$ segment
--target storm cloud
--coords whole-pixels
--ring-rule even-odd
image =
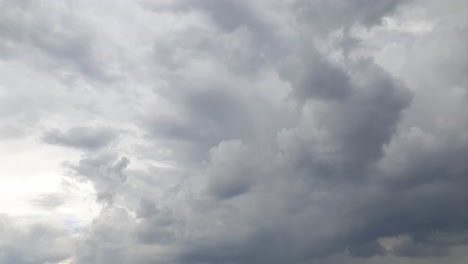
[[[0,220],[0,263],[112,264],[125,263],[157,264],[364,263],[465,263],[468,259],[468,214],[465,208],[468,201],[468,84],[466,72],[468,63],[468,4],[462,0],[438,1],[351,0],[225,1],[198,0],[154,1],[80,1],[69,2],[37,1],[0,1],[0,143],[8,150],[1,157],[13,164],[1,170],[0,183],[27,185],[32,178],[38,187],[25,187],[19,196],[30,209],[7,208]],[[81,216],[93,206],[100,208],[84,221]],[[30,165],[48,172],[18,169]]]

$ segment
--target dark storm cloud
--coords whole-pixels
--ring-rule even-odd
[[[300,80],[297,86],[297,90],[296,97],[300,100],[311,97],[316,97],[328,99],[329,98],[334,98],[341,99],[347,96],[350,92],[351,87],[350,86],[348,76],[340,71],[332,68],[333,67],[326,64],[318,66],[316,69],[309,67],[303,67],[311,72],[304,74],[306,76]]]
[[[252,58],[260,54],[267,56],[253,71],[257,70],[263,66],[271,67],[271,63],[281,65],[279,73],[293,88],[291,95],[302,102],[312,97],[324,99],[343,99],[352,93],[352,85],[346,71],[323,57],[314,48],[313,40],[308,39],[310,32],[305,32],[299,27],[299,34],[290,35],[291,28],[283,29],[282,21],[272,20],[269,16],[281,11],[274,8],[291,8],[291,3],[269,7],[259,4],[252,5],[242,1],[237,2],[227,1],[178,1],[175,5],[177,10],[204,10],[214,20],[214,24],[223,28],[218,34],[248,40],[240,49],[233,58],[225,56],[234,52],[228,48],[233,42],[223,42],[220,37],[214,37],[202,30],[199,38],[203,40],[204,45],[199,45],[198,37],[189,34],[181,40],[184,46],[184,52],[191,51],[195,58],[201,53],[203,59],[218,63],[221,69],[227,66],[230,71],[237,73],[238,68],[247,69],[256,63],[249,60],[233,62],[245,56]],[[249,88],[233,87],[230,83],[225,84],[211,81],[212,75],[204,80],[203,75],[216,73],[201,73],[194,79],[188,79],[192,70],[178,65],[177,79],[172,82],[175,86],[171,93],[188,122],[182,122],[154,119],[145,121],[153,136],[161,138],[168,137],[188,141],[189,145],[196,143],[188,152],[194,152],[194,155],[203,157],[209,148],[216,146],[221,141],[236,138],[247,140],[252,136],[249,130],[258,120],[251,117],[252,113],[256,113],[260,109],[248,109],[252,112],[247,114],[245,108],[258,103],[258,97],[250,102],[250,98],[240,97],[236,93],[228,92],[232,89],[241,90]],[[361,13],[345,12],[352,20],[354,16],[366,16],[374,10],[384,13],[392,11],[397,2],[375,1]],[[330,5],[329,10],[354,8],[354,4],[341,3],[334,8]],[[164,54],[177,53],[178,48],[171,45],[169,50]],[[315,28],[314,16],[305,25]],[[244,75],[250,72],[241,72],[233,78],[244,79]],[[369,25],[380,21],[364,19]],[[304,6],[314,8],[314,4],[303,2]],[[187,57],[187,66],[194,57]],[[356,5],[365,5],[357,0]],[[244,30],[251,34],[243,35]],[[335,26],[340,28],[344,23]],[[192,89],[199,86],[203,89]],[[158,61],[164,65],[166,61]],[[331,19],[327,23],[334,23]]]
[[[353,180],[364,177],[366,168],[371,162],[379,159],[382,155],[383,146],[388,142],[396,127],[402,112],[409,104],[411,96],[399,82],[394,80],[373,63],[363,62],[354,69],[355,73],[347,77],[350,83],[354,83],[353,92],[349,97],[340,101],[326,103],[321,107],[314,109],[312,100],[303,110],[311,117],[304,116],[302,127],[294,128],[283,131],[279,136],[280,147],[285,151],[286,157],[296,166],[309,168],[311,177],[339,177],[341,181],[348,179]],[[314,134],[297,134],[302,130],[308,131],[312,129],[311,133],[321,133],[327,138],[314,138]]]
[[[435,230],[445,233],[466,231],[466,217],[460,210],[467,197],[461,191],[466,183],[461,177],[467,169],[452,156],[445,159],[436,157],[428,164],[416,162],[431,152],[418,152],[395,171],[388,168],[395,160],[389,157],[415,151],[392,146],[401,139],[399,127],[405,110],[411,105],[413,96],[401,81],[395,79],[372,61],[366,59],[348,60],[344,63],[332,61],[314,47],[314,41],[306,33],[322,33],[359,24],[370,27],[381,22],[382,17],[395,9],[397,1],[367,1],[325,3],[319,11],[319,5],[303,2],[292,5],[302,16],[298,15],[297,35],[283,41],[285,49],[273,47],[280,55],[264,62],[277,62],[271,65],[290,86],[289,94],[296,106],[296,119],[287,126],[276,128],[277,147],[265,148],[251,139],[256,119],[248,105],[258,102],[257,97],[243,97],[244,87],[229,83],[229,78],[249,80],[252,86],[256,85],[249,75],[230,67],[224,56],[210,56],[209,50],[202,50],[212,62],[208,77],[205,72],[193,73],[193,67],[179,65],[176,70],[179,77],[169,94],[183,117],[177,120],[152,119],[144,126],[154,139],[170,139],[176,148],[183,141],[208,160],[199,171],[191,171],[186,181],[170,194],[157,199],[150,193],[141,193],[145,201],[137,205],[139,221],[130,232],[143,245],[164,245],[172,255],[172,263],[317,263],[335,254],[347,252],[350,259],[392,254],[420,258],[448,254],[450,246],[436,246],[424,237]],[[262,16],[255,16],[256,8],[250,9],[245,2],[227,3],[191,1],[189,10],[200,8],[209,15],[222,34],[231,34],[244,27],[253,32],[263,31],[256,38],[255,43],[269,42],[285,32],[277,32],[265,18],[271,10],[266,7]],[[411,179],[435,170],[430,165],[439,168],[433,174],[451,178],[458,187],[449,182],[427,186],[411,183]],[[390,251],[381,243],[382,239],[400,236],[408,236],[408,241],[401,242]],[[222,86],[215,78],[217,74],[226,78],[225,69],[232,73]],[[458,156],[466,157],[462,142]],[[200,46],[187,45],[186,49],[200,50]],[[405,189],[394,188],[398,183],[407,184]],[[185,154],[176,152],[175,157],[181,158]],[[453,169],[457,168],[452,176],[448,171]],[[217,68],[212,65],[228,65]],[[259,130],[266,134],[272,131]],[[445,153],[439,148],[436,153]]]

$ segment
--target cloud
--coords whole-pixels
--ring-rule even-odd
[[[65,146],[60,151],[77,154],[62,163],[63,177],[91,185],[102,209],[79,233],[75,244],[31,255],[19,245],[9,246],[0,262],[39,263],[69,259],[75,264],[139,263],[216,264],[290,263],[295,264],[333,263],[435,263],[439,260],[462,261],[467,257],[458,252],[467,245],[468,216],[465,212],[467,179],[468,129],[466,75],[461,74],[466,67],[466,14],[461,12],[467,5],[461,1],[398,1],[288,1],[113,1],[100,0],[91,5],[86,1],[57,4],[47,0],[41,3],[4,1],[0,23],[2,62],[1,102],[0,115],[8,118],[3,141],[41,135],[41,144]],[[59,192],[52,190],[27,202],[56,214],[64,201]],[[29,233],[30,227],[8,223],[3,231],[12,233],[11,237]],[[50,241],[31,243],[32,253]],[[24,245],[37,240],[33,235],[24,235]],[[30,78],[19,77],[12,73],[25,71]],[[417,25],[433,25],[418,31]]]
[[[104,152],[85,157],[79,160],[78,164],[65,164],[70,171],[70,177],[75,177],[79,179],[84,179],[90,181],[94,186],[97,192],[97,200],[110,204],[113,203],[115,194],[119,189],[122,183],[123,183],[127,180],[127,176],[125,175],[124,171],[130,162],[127,157],[119,157],[114,153],[106,153]]]
[[[69,230],[65,226],[58,224],[44,221],[31,223],[26,223],[18,222],[10,218],[6,215],[2,214],[0,217],[0,263],[33,264],[45,263],[49,262],[53,263],[61,261],[71,256],[74,245],[74,241]]]
[[[78,127],[73,127],[67,131],[63,132],[57,129],[49,131],[43,136],[43,141],[49,144],[53,144],[67,146],[84,149],[97,149],[109,145],[116,137],[116,131],[108,128],[79,127]]]
[[[44,5],[38,4],[32,1],[2,1],[2,18],[0,30],[0,35],[2,36],[1,53],[6,58],[22,56],[21,52],[27,50],[36,56],[29,58],[24,56],[24,59],[28,60],[40,67],[59,67],[70,68],[96,78],[102,78],[105,74],[97,65],[91,44],[93,36],[93,32],[84,28],[84,25],[79,23],[79,19],[69,19],[74,16],[67,5],[51,5],[49,2]],[[49,15],[46,15],[47,8],[52,11]]]
[[[236,141],[231,141],[229,142],[223,142],[216,148],[211,150],[211,162],[207,174],[209,174],[208,191],[211,194],[220,199],[230,198],[248,191],[253,180],[253,175],[257,174],[252,169],[253,166],[252,159],[247,157],[252,156],[247,147],[240,142]]]
[[[46,193],[38,196],[31,200],[31,202],[37,206],[47,210],[48,209],[54,209],[64,204],[67,197],[64,194],[60,193]]]

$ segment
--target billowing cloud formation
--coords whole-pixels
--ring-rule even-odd
[[[102,210],[73,236],[50,229],[44,231],[51,240],[64,239],[66,246],[35,254],[45,245],[27,232],[31,227],[16,227],[9,221],[0,231],[23,240],[35,250],[27,251],[18,244],[0,244],[0,263],[58,263],[65,260],[74,264],[147,263],[175,264],[334,263],[465,263],[468,257],[463,251],[468,245],[468,214],[465,209],[468,198],[468,156],[467,5],[463,0],[435,1],[353,0],[337,1],[210,1],[187,0],[167,1],[102,1],[61,3],[51,1],[0,1],[0,75],[0,116],[5,117],[0,140],[16,140],[32,135],[44,145],[74,152],[77,158],[62,161],[64,181],[90,183],[95,192],[95,202],[102,205]],[[62,191],[44,193],[29,201],[36,207],[51,209],[67,205]]]

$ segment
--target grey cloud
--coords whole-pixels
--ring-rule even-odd
[[[256,32],[264,32],[264,34],[271,31],[270,29],[266,29],[264,24],[255,16],[253,8],[248,8],[248,5],[246,5],[245,1],[195,1],[187,2],[197,7],[200,7],[208,11],[211,16],[215,21],[215,25],[223,27],[226,31],[232,31],[237,28],[243,25],[247,25],[250,27],[254,28]],[[226,12],[229,10],[231,12]]]
[[[362,243],[355,245],[357,246],[351,245],[348,249],[349,251],[351,256],[356,257],[368,257],[376,255],[384,255],[385,253],[385,249],[376,241],[371,241],[373,242]]]
[[[223,139],[234,137],[243,131],[239,129],[245,126],[249,117],[242,113],[244,111],[240,106],[240,99],[234,95],[230,95],[217,89],[206,91],[202,91],[195,93],[187,94],[181,103],[186,107],[183,110],[187,124],[173,124],[157,120],[150,127],[155,136],[159,136],[173,138],[178,140],[197,141],[199,146],[207,150]]]
[[[262,63],[274,62],[282,65],[281,74],[293,87],[292,95],[299,101],[304,101],[311,97],[330,99],[344,99],[352,93],[352,85],[346,72],[338,66],[331,63],[316,51],[311,41],[296,35],[291,40],[286,39],[280,21],[271,21],[266,14],[273,12],[283,12],[273,8],[282,8],[278,6],[257,10],[257,6],[250,8],[245,2],[204,2],[191,1],[182,3],[194,8],[200,8],[209,12],[217,24],[223,25],[224,17],[223,12],[230,14],[226,31],[230,32],[245,25],[247,29],[256,34],[257,39],[253,41],[254,45],[246,44],[241,51],[247,55],[251,51],[259,50],[253,53],[262,53],[259,47],[265,44],[277,45],[272,48],[273,53],[279,55],[265,54],[270,59]],[[209,148],[213,147],[220,141],[235,138],[239,138],[247,142],[252,135],[248,129],[264,118],[253,119],[245,111],[247,97],[239,97],[234,93],[226,93],[232,88],[225,84],[216,82],[212,83],[203,80],[199,85],[199,80],[188,79],[183,75],[179,76],[182,70],[189,71],[179,65],[174,89],[170,92],[177,104],[181,106],[181,112],[189,117],[189,122],[178,122],[154,119],[147,120],[145,126],[150,125],[149,130],[154,137],[159,138],[169,137],[188,141],[182,148],[181,152],[193,152],[193,156],[204,157]],[[210,50],[203,50],[206,54],[203,58],[208,58],[214,61],[221,60],[222,67],[226,65],[230,66],[232,61],[224,55],[231,50],[224,50],[218,55],[219,46],[229,46],[232,42],[218,43],[218,39],[205,36],[210,32],[203,31],[202,35],[205,43],[214,43],[208,46]],[[194,51],[196,55],[200,50],[200,46],[196,44],[192,45],[185,44],[184,50]],[[391,12],[392,4],[382,1],[375,6],[387,6],[381,10]],[[247,61],[238,65],[244,69],[248,68],[253,64]],[[249,38],[250,35],[233,35],[242,38]],[[251,113],[257,112],[261,109],[252,109]],[[203,89],[192,89],[200,85]],[[290,46],[290,51],[283,48]],[[184,43],[192,43],[184,39]],[[229,66],[229,70],[237,71]],[[262,36],[269,33],[270,37]],[[202,86],[207,86],[212,89],[207,89]],[[255,99],[251,106],[259,99]],[[307,40],[304,44],[299,42]],[[230,5],[236,6],[230,9]],[[234,59],[239,58],[237,54]]]
[[[210,194],[213,195],[219,199],[227,199],[241,194],[249,190],[254,181],[254,177],[259,173],[253,169],[255,160],[254,153],[249,151],[248,147],[237,141],[231,141],[229,142],[223,142],[216,148],[211,150],[210,163],[207,172],[209,179],[207,189]]]
[[[286,79],[292,84],[294,88],[292,93],[296,100],[303,103],[308,99],[315,97],[323,99],[344,99],[352,93],[352,85],[349,76],[341,69],[337,66],[327,61],[324,61],[317,63],[317,60],[324,59],[319,55],[309,51],[310,54],[298,54],[298,56],[285,61],[281,72],[285,79]]]
[[[379,23],[383,17],[390,14],[403,2],[408,2],[399,0],[395,1],[380,0],[371,2],[363,0],[348,1],[344,2],[340,1],[329,1],[323,0],[316,2],[305,0],[295,1],[294,6],[298,16],[315,24],[314,28],[328,32],[339,27],[350,28],[356,24],[361,24],[369,27]]]
[[[444,256],[449,254],[449,250],[447,248],[439,247],[435,247],[430,245],[414,243],[410,240],[408,240],[403,242],[394,249],[394,252],[396,255],[410,257],[416,257],[439,256]]]
[[[176,219],[172,214],[171,211],[166,208],[158,208],[156,204],[148,200],[142,199],[137,210],[138,217],[143,220],[142,221],[134,232],[138,240],[144,244],[162,244],[162,245],[171,243],[175,241],[178,226],[176,222],[181,220]]]
[[[47,210],[54,209],[63,205],[66,201],[67,196],[65,194],[59,193],[47,193],[39,195],[30,201],[37,206]]]
[[[84,240],[75,248],[76,252],[76,257],[75,262],[80,263],[127,263],[131,261],[128,252],[132,243],[130,230],[133,228],[134,222],[124,209],[113,208],[111,209],[103,209],[99,217],[96,218],[91,226],[83,232],[85,236]],[[90,236],[86,236],[88,234],[93,234]]]
[[[303,264],[326,263],[437,263],[437,259],[462,261],[466,257],[455,251],[467,244],[468,215],[465,211],[468,168],[465,163],[468,153],[465,79],[459,72],[466,67],[465,53],[443,55],[444,37],[458,50],[463,46],[458,34],[467,28],[460,17],[443,16],[437,5],[426,7],[422,2],[398,1],[177,1],[135,4],[123,1],[116,4],[121,12],[138,10],[140,16],[130,17],[125,29],[143,43],[130,51],[115,44],[106,47],[118,53],[123,49],[130,53],[118,63],[108,63],[115,69],[126,63],[133,65],[117,82],[125,95],[118,96],[96,86],[96,99],[106,110],[96,112],[93,118],[135,130],[119,143],[116,130],[93,127],[76,127],[66,131],[54,130],[44,134],[43,143],[63,145],[86,150],[78,161],[64,164],[70,177],[91,183],[104,206],[99,214],[81,233],[72,258],[75,264],[95,263],[230,264],[279,263]],[[368,35],[386,27],[379,24],[385,15],[402,19],[402,15],[430,8],[432,22],[442,16],[445,22],[426,35],[385,35],[384,41],[415,41],[418,51],[408,47],[408,74],[397,74],[375,54],[390,48],[386,43],[375,43],[353,32],[364,27]],[[52,39],[46,34],[33,43],[50,56],[73,58],[73,37]],[[320,43],[328,43],[337,32],[342,32],[342,39],[332,44],[343,53],[337,58],[327,49],[320,48]],[[439,71],[423,57],[433,52],[447,69]],[[84,56],[83,65],[93,62],[91,52],[77,44],[77,56]],[[42,206],[54,205],[54,197],[44,196],[34,201]],[[82,76],[83,85],[96,84],[91,76]],[[418,41],[437,40],[427,47]],[[76,111],[63,113],[63,117],[73,117]],[[365,50],[375,44],[380,51]],[[450,1],[448,6],[459,6],[460,2]],[[20,251],[14,257],[21,258],[27,253]],[[136,165],[130,169],[128,155]],[[113,20],[114,12],[103,18]],[[88,18],[90,24],[99,27],[93,19]]]
[[[237,138],[249,143],[254,142],[257,138],[259,142],[267,139],[273,141],[275,137],[275,132],[257,135],[255,131],[264,125],[276,128],[291,122],[288,117],[291,111],[282,105],[275,105],[262,99],[260,95],[251,93],[249,85],[253,87],[259,84],[247,82],[242,88],[229,83],[223,83],[216,79],[212,80],[212,76],[206,76],[201,75],[194,79],[185,80],[184,76],[176,82],[177,88],[170,96],[175,101],[179,118],[170,118],[151,114],[143,119],[142,127],[148,132],[148,137],[162,142],[165,146],[172,147],[177,154],[179,159],[199,162],[207,158],[208,150],[223,141]],[[264,119],[263,114],[273,113],[277,115],[277,123],[272,123]],[[235,76],[226,76],[226,78],[235,78]]]
[[[6,58],[18,56],[23,57],[39,67],[65,68],[69,68],[71,72],[78,72],[97,79],[106,79],[108,74],[102,68],[94,53],[92,45],[93,36],[93,32],[82,23],[78,17],[74,15],[69,6],[63,5],[54,5],[47,1],[41,4],[31,1],[2,1],[1,5],[2,13],[2,18],[0,21],[0,35],[3,36],[0,46]],[[45,58],[37,60],[44,53]],[[54,10],[48,15],[47,10]],[[31,56],[24,56],[25,51]]]
[[[117,136],[117,132],[113,129],[102,127],[74,127],[64,132],[57,129],[51,130],[45,133],[43,137],[43,141],[49,144],[53,144],[66,146],[73,147],[81,149],[92,150],[104,147],[110,144]]]
[[[2,214],[0,217],[0,263],[29,264],[40,264],[49,262],[53,263],[68,259],[72,254],[74,242],[71,232],[65,226],[53,223],[42,222],[30,223],[17,223],[12,219],[7,216]]]
[[[278,139],[280,147],[284,152],[286,158],[299,167],[311,167],[310,175],[316,177],[343,177],[353,180],[365,177],[365,171],[370,163],[379,159],[382,155],[384,145],[389,142],[399,120],[402,112],[409,104],[411,96],[401,84],[386,74],[377,66],[371,63],[365,62],[355,69],[356,73],[349,77],[355,91],[347,98],[337,102],[321,103],[318,108],[314,108],[314,101],[303,107],[304,117],[299,127],[286,130],[279,134]],[[298,134],[301,130],[310,132]]]
[[[108,204],[112,204],[117,193],[122,183],[123,183],[128,179],[124,172],[129,163],[128,157],[119,157],[114,153],[97,153],[97,154],[86,156],[79,160],[78,164],[66,164],[66,166],[70,171],[70,176],[88,180],[92,182],[97,192],[97,200]]]
[[[392,237],[383,239],[379,242],[385,250],[393,255],[413,258],[436,257],[450,256],[450,253],[453,249],[453,245],[462,245],[467,243],[466,238],[466,232],[453,231],[443,232],[438,231],[433,233],[429,232],[416,237],[402,236]]]
[[[412,150],[408,145],[399,146],[401,123],[407,122],[405,111],[411,106],[412,98],[420,96],[416,90],[412,95],[402,82],[394,78],[370,60],[349,60],[342,64],[332,64],[322,53],[298,44],[292,51],[283,54],[286,59],[278,70],[289,84],[296,104],[297,119],[285,126],[276,128],[277,146],[265,149],[250,140],[249,126],[235,116],[244,113],[243,105],[257,102],[246,100],[234,92],[228,97],[216,89],[230,90],[230,85],[220,86],[215,82],[205,82],[198,79],[190,79],[190,84],[175,82],[175,90],[170,95],[190,121],[186,123],[178,121],[154,122],[147,128],[153,138],[171,138],[175,144],[186,141],[202,154],[212,147],[205,170],[190,170],[187,180],[171,194],[163,197],[145,193],[145,199],[158,202],[139,205],[138,216],[141,222],[136,225],[136,236],[142,245],[164,245],[174,255],[168,258],[177,263],[320,263],[333,255],[348,252],[349,258],[369,260],[376,255],[390,256],[378,240],[384,237],[406,235],[413,242],[399,245],[391,254],[426,259],[448,253],[448,247],[436,246],[420,236],[436,230],[448,233],[452,227],[464,231],[466,215],[459,213],[466,198],[461,191],[466,183],[460,178],[466,169],[456,161],[457,177],[449,177],[459,185],[445,184],[430,186],[408,184],[406,189],[398,189],[388,182],[404,180],[431,170],[423,161],[427,151]],[[353,5],[347,3],[338,7],[351,13],[338,22],[322,27],[329,31],[355,23],[362,23],[369,27],[379,22],[381,17],[395,8],[391,2],[380,2],[361,12],[362,2]],[[241,17],[248,15],[233,12],[238,15],[220,23],[225,30],[231,31],[245,23]],[[452,157],[441,159],[436,154],[434,166],[442,168],[453,168]],[[400,154],[408,154],[408,162],[398,163]],[[204,138],[199,132],[210,127],[220,128],[209,131]],[[410,161],[412,157],[421,158],[421,164]],[[218,9],[227,8],[221,5],[204,7]],[[338,11],[332,9],[330,17],[337,16]],[[436,174],[451,175],[443,169]],[[200,86],[210,88],[187,91]],[[182,66],[177,71],[190,71]],[[266,159],[257,159],[258,155],[265,155]],[[256,25],[247,19],[245,24]],[[457,154],[464,157],[466,153],[462,151]],[[422,173],[415,173],[420,166]],[[238,137],[240,141],[228,141]],[[400,170],[389,170],[399,166]],[[159,212],[161,205],[165,213]],[[446,196],[451,192],[455,197]]]

